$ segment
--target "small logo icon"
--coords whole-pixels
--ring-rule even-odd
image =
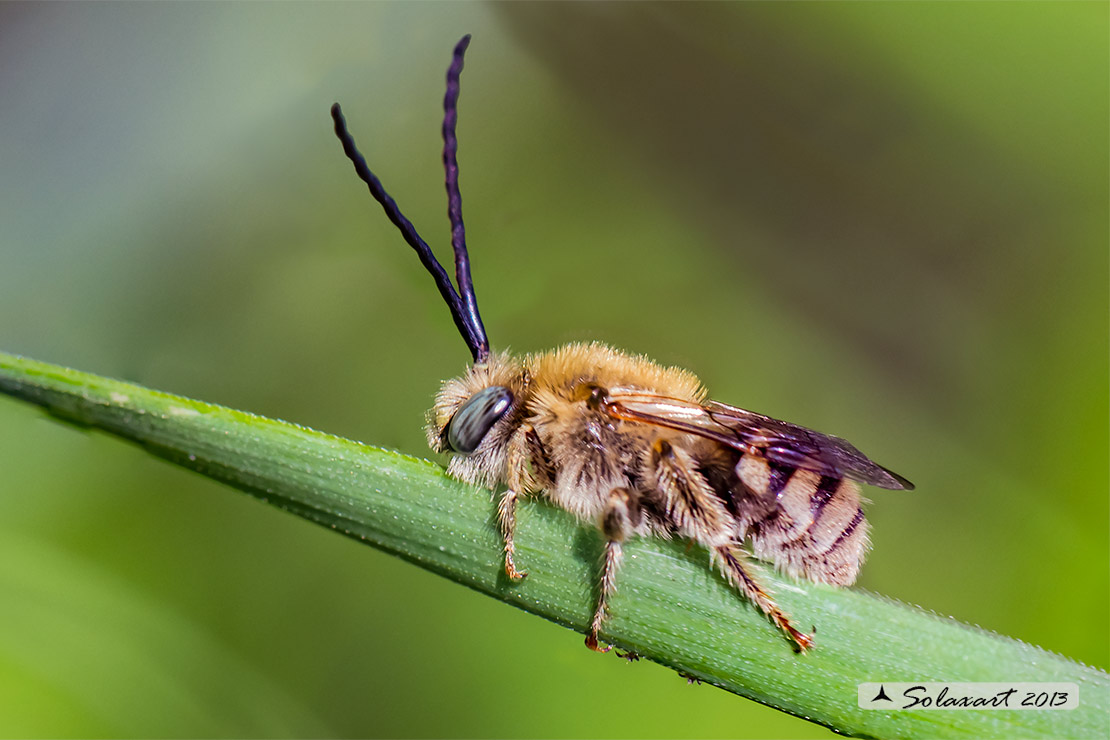
[[[877,701],[882,700],[892,702],[893,700],[886,694],[884,685],[880,684],[879,691],[877,695],[871,701]]]

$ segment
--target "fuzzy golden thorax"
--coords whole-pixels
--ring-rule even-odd
[[[631,356],[601,344],[573,344],[528,358],[532,378],[527,421],[553,471],[543,486],[554,503],[586,521],[597,521],[613,490],[628,485],[639,473],[655,442],[664,438],[682,436],[656,426],[616,421],[592,405],[594,391],[639,390],[692,402],[700,402],[705,395],[698,378],[686,370],[663,367],[642,356]],[[645,534],[649,525],[646,519],[633,529]]]

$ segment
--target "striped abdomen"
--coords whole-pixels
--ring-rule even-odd
[[[746,490],[736,497],[738,512],[751,541],[753,554],[758,558],[774,562],[777,567],[789,574],[844,587],[854,582],[868,547],[868,526],[860,505],[860,487],[852,480],[834,477],[770,462],[759,456],[744,453],[736,467],[737,476]]]

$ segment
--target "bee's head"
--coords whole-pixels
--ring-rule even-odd
[[[505,352],[489,356],[486,361],[472,366],[461,376],[444,381],[436,397],[435,403],[428,415],[427,433],[430,446],[436,451],[467,455],[475,452],[499,425],[512,417],[524,390],[520,363]]]
[[[464,375],[444,381],[438,393],[433,408],[429,411],[426,431],[429,444],[434,451],[453,453],[450,472],[457,477],[490,485],[498,480],[498,471],[504,470],[509,441],[519,425],[526,391],[526,376],[519,361],[505,353],[489,355],[486,361],[472,365]]]

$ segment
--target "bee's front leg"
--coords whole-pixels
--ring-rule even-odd
[[[507,460],[507,479],[508,489],[502,495],[498,503],[497,512],[498,521],[504,544],[504,565],[506,575],[512,580],[517,581],[527,576],[526,572],[517,569],[514,558],[515,554],[514,536],[516,523],[516,505],[520,496],[537,488],[537,481],[531,469],[540,465],[542,461],[535,460],[534,440],[535,433],[531,425],[523,424],[510,439]]]
[[[612,648],[599,646],[598,635],[606,617],[609,599],[616,590],[616,577],[622,558],[622,544],[631,533],[635,525],[636,505],[630,490],[619,486],[610,492],[609,499],[601,515],[600,526],[607,539],[598,603],[584,644],[591,649],[600,652],[607,652]]]
[[[519,495],[518,491],[511,488],[503,493],[499,501],[497,509],[498,520],[504,543],[504,566],[506,575],[513,580],[520,580],[527,576],[527,572],[517,570],[514,560],[515,551],[514,536],[516,521],[516,506]]]

